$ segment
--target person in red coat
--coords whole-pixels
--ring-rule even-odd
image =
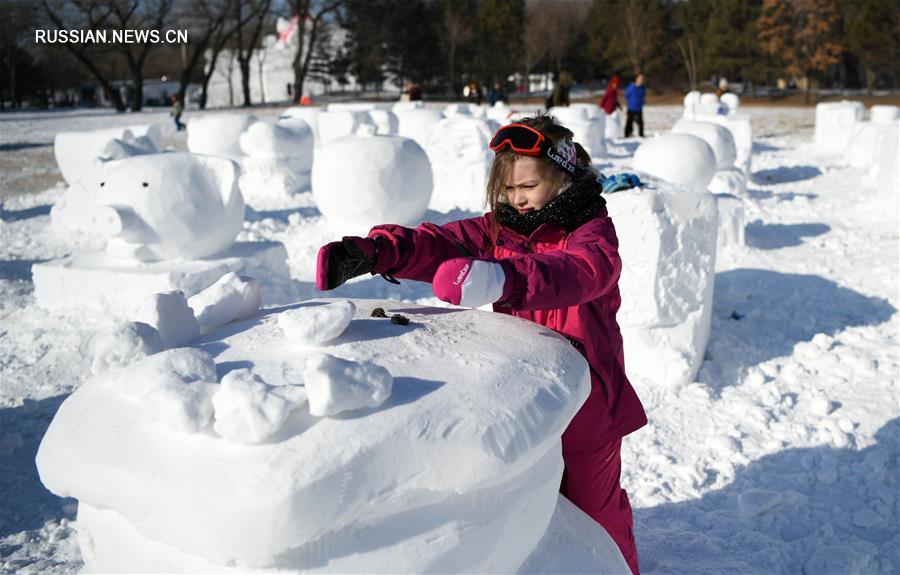
[[[622,439],[648,422],[641,402],[626,375],[622,337],[615,317],[621,303],[618,283],[622,267],[615,228],[601,193],[601,185],[584,148],[573,142],[573,133],[549,116],[536,116],[499,129],[489,145],[495,153],[486,191],[490,213],[441,225],[425,223],[414,229],[396,225],[378,225],[365,237],[345,237],[320,248],[317,263],[317,288],[329,291],[351,278],[367,273],[431,283],[436,296],[446,302],[473,308],[493,303],[493,310],[535,322],[562,334],[586,359],[591,371],[591,392],[561,438],[565,468],[560,491],[607,530],[635,574],[639,572],[631,509],[627,494],[620,485]]]
[[[598,105],[604,110],[606,114],[611,114],[621,107],[619,101],[618,97],[621,90],[621,79],[616,73],[609,81],[606,89]]]

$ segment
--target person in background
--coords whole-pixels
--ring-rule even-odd
[[[721,96],[729,91],[728,86],[728,82],[726,78],[722,77],[718,82],[718,86],[715,93],[718,98],[721,98]]]
[[[612,114],[621,107],[618,97],[621,90],[621,79],[618,74],[614,74],[608,83],[605,91],[599,103],[599,105],[607,115]]]
[[[500,82],[495,82],[492,87],[488,94],[489,104],[493,106],[498,102],[506,102],[506,96],[499,83]]]
[[[375,226],[366,237],[348,236],[320,247],[317,259],[316,287],[328,291],[361,274],[379,274],[393,283],[398,278],[432,283],[433,294],[446,303],[474,308],[493,304],[493,311],[535,322],[562,334],[587,361],[591,384],[590,394],[561,437],[564,470],[559,491],[607,530],[635,575],[640,571],[633,529],[633,515],[626,491],[620,487],[622,438],[647,424],[645,411],[625,372],[623,342],[616,315],[622,301],[618,284],[622,268],[614,224],[607,212],[601,183],[586,150],[573,140],[572,132],[547,115],[526,118],[498,129],[488,146],[495,153],[485,193],[490,213],[444,224],[423,223],[415,229],[391,224]]]
[[[645,99],[646,87],[644,86],[645,78],[643,74],[639,73],[633,83],[629,84],[625,91],[625,96],[627,104],[627,115],[625,131],[625,138],[630,137],[633,132],[633,123],[637,123],[639,136],[644,138],[644,125],[642,111]]]
[[[407,91],[408,101],[421,101],[423,94],[422,87],[416,83],[410,82],[407,86]]]
[[[477,82],[473,78],[469,83],[464,89],[464,95],[469,102],[481,106],[483,96],[482,91]]]
[[[176,94],[171,97],[172,106],[170,112],[170,116],[173,117],[177,132],[183,130],[185,126],[180,120],[183,112],[183,107],[181,102],[178,98]]]
[[[552,107],[566,107],[570,105],[570,90],[574,82],[572,75],[568,71],[564,71],[559,74],[559,78],[557,84],[554,89],[552,95]]]

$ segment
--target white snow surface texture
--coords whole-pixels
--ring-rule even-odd
[[[900,525],[898,521],[898,405],[900,306],[899,124],[896,119],[873,172],[841,164],[841,150],[823,150],[814,144],[813,109],[742,106],[739,111],[752,125],[752,168],[745,193],[736,198],[746,215],[745,241],[717,250],[709,341],[694,380],[671,387],[635,374],[630,377],[647,410],[650,424],[623,440],[622,483],[635,510],[635,532],[643,574],[698,573],[896,573],[900,567]],[[50,223],[49,208],[64,195],[60,177],[50,144],[57,133],[154,124],[164,127],[164,145],[185,150],[186,132],[173,132],[167,110],[128,114],[93,111],[5,112],[0,175],[0,564],[1,572],[62,574],[120,559],[125,548],[137,565],[174,558],[154,571],[225,570],[171,545],[146,538],[122,513],[51,494],[40,482],[35,464],[37,447],[62,401],[91,377],[97,333],[121,339],[121,347],[104,338],[104,378],[160,348],[158,337],[148,328],[127,327],[95,306],[70,317],[36,307],[30,264],[101,248],[96,239],[79,233],[61,233]],[[335,239],[307,189],[292,196],[268,198],[248,214],[233,250],[251,241],[278,246],[288,265],[243,267],[220,264],[196,290],[179,279],[152,287],[156,292],[177,288],[192,296],[231,270],[258,278],[266,317],[318,295],[313,287],[317,247]],[[593,522],[561,498],[542,542],[520,570],[530,573],[595,573],[611,542]],[[304,412],[305,405],[292,409],[282,429],[256,445],[222,440],[210,424],[194,436],[172,430],[167,423],[189,423],[191,419],[164,418],[142,428],[179,444],[164,455],[182,461],[180,441],[214,443],[237,458],[247,450],[270,449]],[[366,275],[332,292],[335,298],[379,298],[439,306],[428,285],[404,280],[400,287]],[[223,362],[231,372],[256,368],[211,347],[215,364],[197,359],[194,385],[220,387]],[[112,274],[92,279],[89,265],[79,288],[98,302],[102,294],[92,284],[113,284],[125,296],[155,278],[156,264],[140,264],[134,282],[114,284]],[[609,155],[596,165],[606,174],[630,170],[637,140],[607,140]],[[682,115],[682,106],[646,106],[646,133],[667,132]],[[392,394],[373,414],[399,414],[411,406],[394,404],[410,386],[402,372],[386,365],[395,378]],[[237,401],[236,416],[274,426],[276,411]],[[340,487],[353,497],[370,493],[367,476],[340,476]],[[195,422],[211,404],[195,393],[193,402],[162,392],[170,407],[194,405]],[[433,207],[423,217],[439,223],[479,213]],[[658,354],[640,355],[626,347],[626,370],[658,361]],[[359,413],[351,412],[315,424],[352,425]],[[510,343],[503,336],[485,345],[487,353],[505,353]],[[624,239],[625,215],[610,201],[610,214]],[[234,530],[247,529],[252,519],[240,513],[227,522]],[[350,326],[338,345],[363,344]],[[252,109],[261,119],[274,120],[282,109]],[[291,114],[312,120],[320,108],[296,108]],[[354,321],[388,330],[388,320],[361,318]],[[209,522],[181,528],[201,536]],[[422,328],[403,333],[424,341],[428,332]],[[186,111],[187,122],[215,114]],[[221,329],[235,333],[249,329],[235,322]],[[480,351],[453,366],[483,359]],[[208,479],[216,489],[228,475]],[[287,371],[303,374],[304,360]],[[290,283],[266,269],[294,276]],[[376,541],[384,531],[374,530],[367,534]],[[623,291],[623,307],[635,296]],[[490,406],[502,414],[506,401]]]
[[[543,537],[555,509],[562,465],[560,437],[590,389],[588,366],[565,339],[533,323],[490,312],[424,307],[387,301],[354,300],[357,313],[345,332],[322,351],[301,349],[285,337],[275,320],[283,311],[272,310],[228,330],[209,334],[193,348],[181,348],[150,356],[123,371],[87,381],[63,403],[42,442],[36,460],[43,483],[60,496],[71,496],[93,509],[114,511],[143,538],[218,566],[348,572],[512,572],[521,567]],[[126,548],[106,563],[87,563],[91,570],[158,570],[167,564],[152,560],[140,565]],[[408,326],[370,317],[375,306],[411,317]],[[318,401],[322,386],[355,388],[350,394],[338,391],[326,405]],[[358,403],[343,417],[335,417],[369,385],[372,401]],[[103,537],[90,537],[97,557],[108,557]],[[295,308],[329,305],[327,300],[299,303]],[[211,383],[218,371],[226,371],[219,384]],[[510,346],[491,347],[501,336]]]

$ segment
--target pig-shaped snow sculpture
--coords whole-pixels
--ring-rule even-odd
[[[153,261],[165,259],[198,259],[218,254],[231,246],[241,228],[244,216],[244,200],[237,185],[238,167],[232,160],[188,153],[166,153],[140,156],[124,160],[109,172],[99,186],[97,201],[104,214],[101,232],[108,237],[107,253],[112,256],[128,257],[142,261]]]

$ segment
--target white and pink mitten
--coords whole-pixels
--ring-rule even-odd
[[[432,283],[434,294],[443,301],[456,305],[474,308],[499,301],[503,298],[507,281],[506,274],[503,267],[498,263],[468,258],[455,258],[443,262],[436,271]]]

